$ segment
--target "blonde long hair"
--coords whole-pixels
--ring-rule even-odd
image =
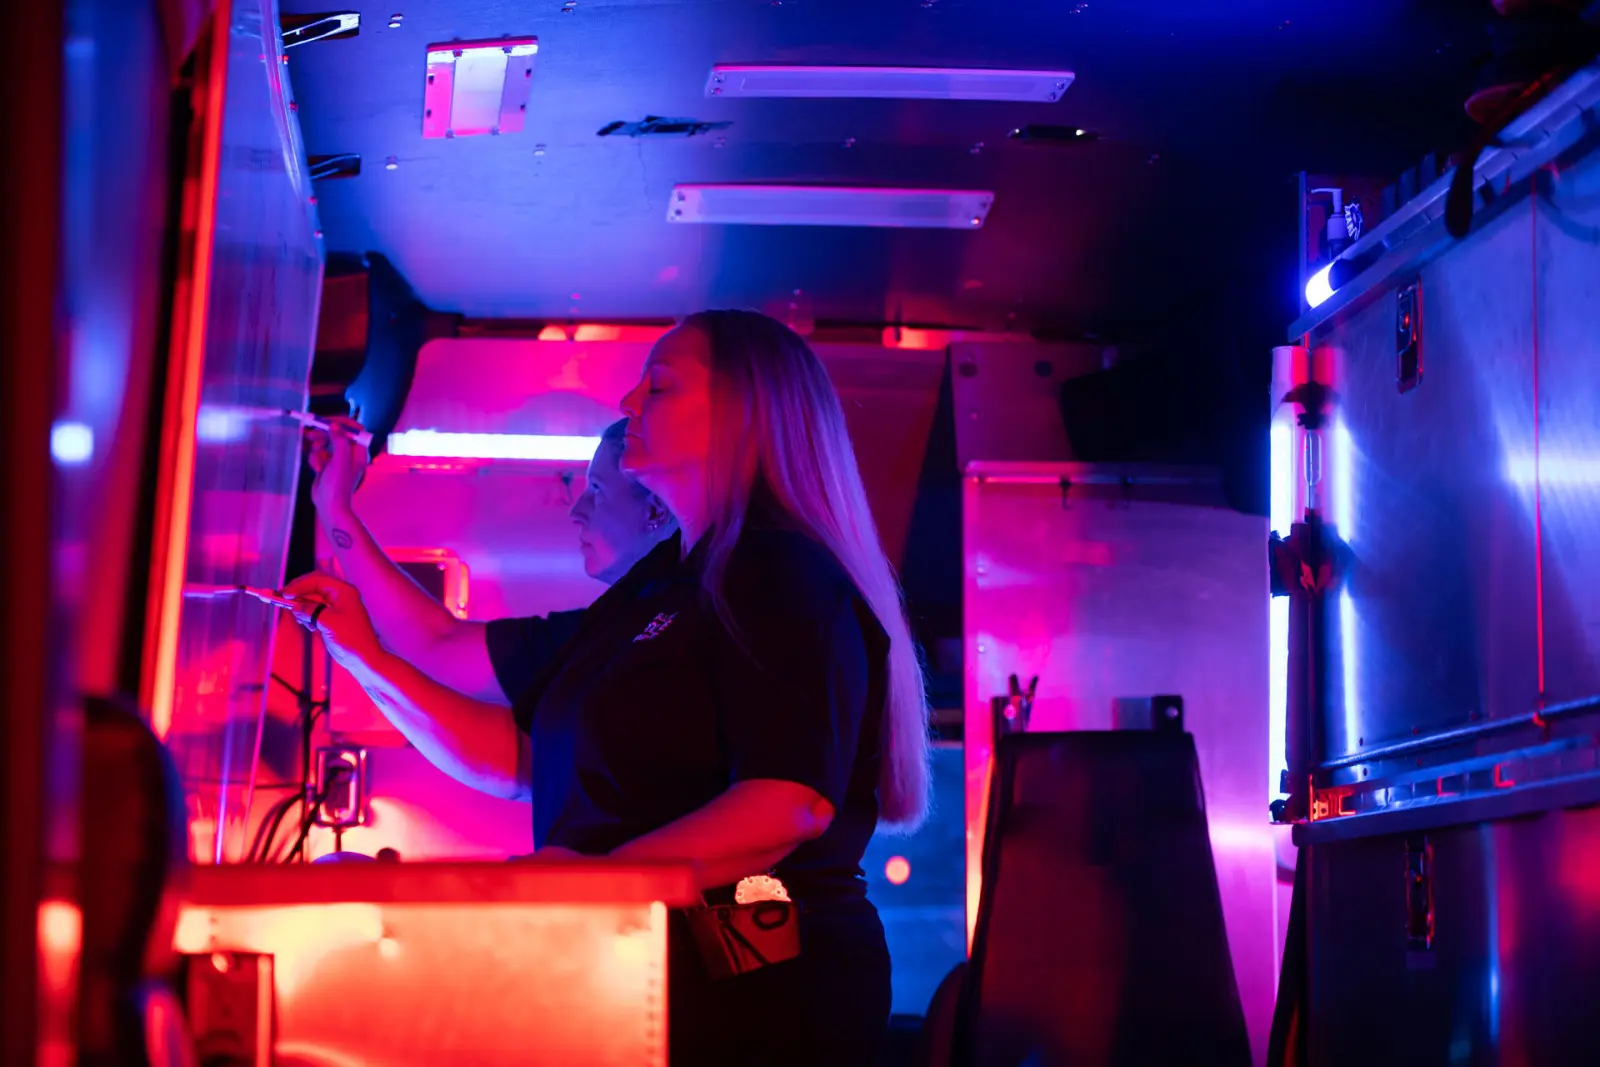
[[[929,718],[923,667],[911,635],[901,591],[872,517],[840,402],[823,365],[803,339],[781,323],[753,311],[715,310],[690,315],[681,325],[700,331],[708,341],[712,387],[712,422],[707,486],[710,522],[705,541],[704,589],[720,614],[727,615],[720,585],[729,557],[740,536],[755,486],[761,485],[789,521],[827,548],[847,573],[889,637],[887,692],[880,733],[882,757],[878,791],[881,825],[908,832],[922,823],[929,803]]]

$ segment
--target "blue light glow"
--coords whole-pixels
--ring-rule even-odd
[[[1270,432],[1270,527],[1281,536],[1288,536],[1293,520],[1294,483],[1293,478],[1293,428],[1286,419],[1273,422]]]
[[[1542,455],[1536,460],[1532,453],[1507,456],[1506,475],[1512,483],[1520,488],[1531,489],[1537,484],[1547,487],[1600,487],[1600,456],[1589,456],[1555,453]]]
[[[58,422],[51,427],[51,454],[57,465],[74,466],[85,464],[92,458],[94,450],[94,436],[91,426],[78,422]]]
[[[225,408],[202,406],[197,415],[196,436],[199,441],[209,444],[234,443],[245,439],[249,434],[251,420],[247,412]]]
[[[1356,736],[1361,720],[1358,697],[1357,617],[1350,591],[1346,588],[1339,593],[1339,618],[1341,645],[1344,720],[1347,736]]]
[[[1271,598],[1269,609],[1269,710],[1268,801],[1282,795],[1281,784],[1282,774],[1287,768],[1286,751],[1287,679],[1289,643],[1289,601],[1287,597]],[[1270,520],[1272,529],[1280,535],[1287,537],[1292,526],[1295,489],[1293,453],[1294,433],[1289,414],[1285,413],[1273,422],[1270,431]]]
[[[1332,267],[1331,263],[1318,271],[1308,280],[1305,290],[1305,297],[1308,304],[1312,309],[1319,306],[1332,296],[1334,291],[1331,282],[1330,275]]]

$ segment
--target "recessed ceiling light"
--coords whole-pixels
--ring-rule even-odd
[[[900,67],[837,67],[757,65],[718,65],[712,69],[706,88],[707,97],[838,98],[877,98],[1032,102],[1049,103],[1060,99],[1076,77],[1071,71]]]
[[[977,229],[983,225],[995,197],[992,191],[740,184],[675,185],[669,201],[668,221],[680,223],[759,225],[845,226],[851,227]]]

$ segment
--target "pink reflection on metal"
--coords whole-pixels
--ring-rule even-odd
[[[1155,481],[1124,500],[1063,495],[1061,478],[1082,487],[1103,471],[1084,464],[989,465],[969,464],[964,482],[963,510],[966,665],[965,704],[969,932],[981,888],[981,857],[993,743],[989,699],[1006,692],[1007,676],[1041,676],[1030,729],[1041,731],[1109,729],[1114,698],[1176,692],[1185,698],[1187,727],[1196,738],[1234,967],[1254,1047],[1264,1049],[1275,995],[1277,947],[1275,838],[1260,787],[1268,767],[1268,577],[1264,552],[1266,521],[1223,508],[1213,485],[1210,507],[1192,490]],[[1179,472],[1144,472],[1178,479]]]
[[[406,860],[489,860],[529,854],[532,850],[530,809],[527,804],[488,797],[464,787],[430,765],[411,748],[369,748],[368,761],[376,776],[375,783],[385,794],[369,800],[367,824],[344,831],[341,843],[343,849],[374,857],[383,848],[392,848]],[[314,858],[334,851],[332,831],[317,829],[310,836],[310,852]]]
[[[636,383],[652,341],[573,340],[562,345],[532,339],[450,338],[430,341],[421,349],[411,391],[395,430],[433,430],[460,433],[596,436],[620,415],[619,400]]]

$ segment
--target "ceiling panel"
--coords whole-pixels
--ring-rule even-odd
[[[330,249],[387,254],[431,307],[481,317],[662,319],[709,305],[762,304],[802,289],[817,319],[1124,334],[1207,295],[1189,274],[1202,250],[1224,253],[1243,216],[1267,210],[1258,190],[1284,178],[1307,155],[1394,166],[1437,141],[1429,134],[1456,114],[1480,24],[1440,3],[1352,0],[1337,5],[1237,0],[1228,3],[908,0],[772,0],[463,2],[411,6],[392,0],[383,8],[363,4],[360,36],[295,48],[290,65],[309,151],[362,155],[362,175],[318,185]],[[986,227],[976,232],[685,226],[666,222],[667,197],[674,182],[803,182],[985,188],[998,194]],[[1060,103],[706,99],[705,78],[714,63],[753,63],[1064,67],[1078,76]],[[513,136],[422,139],[423,58],[428,43],[532,34],[541,40],[526,130]],[[732,123],[705,136],[671,139],[596,135],[605,124],[649,115]],[[1007,132],[1028,122],[1083,126],[1101,135],[1093,144],[1044,149],[1009,141]],[[289,12],[325,11],[327,5],[288,0]]]

